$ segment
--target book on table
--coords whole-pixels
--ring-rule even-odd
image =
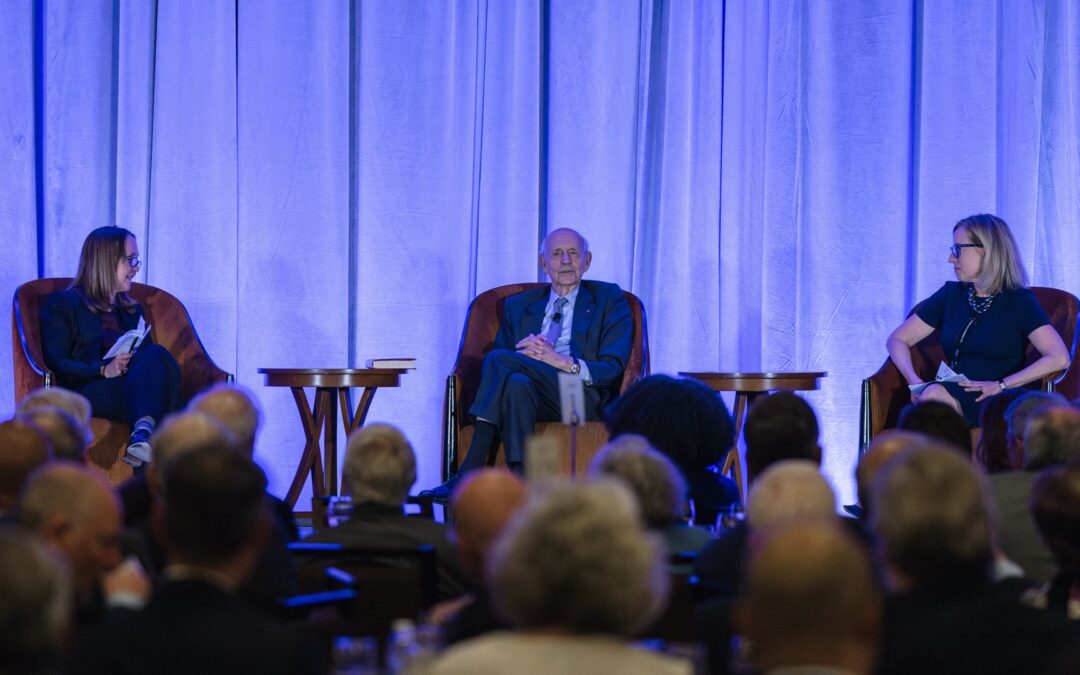
[[[393,357],[391,358],[382,358],[370,359],[366,361],[366,368],[376,368],[374,369],[385,368],[410,369],[416,369],[416,359],[407,357]]]

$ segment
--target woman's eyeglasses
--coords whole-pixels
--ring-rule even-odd
[[[129,256],[125,256],[124,258],[130,267],[134,269],[141,267],[141,261],[137,255],[133,255]]]
[[[949,248],[951,256],[958,259],[961,255],[963,248],[983,248],[983,244],[971,243],[967,243],[963,244],[954,244]]]

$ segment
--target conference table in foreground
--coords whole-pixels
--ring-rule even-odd
[[[363,426],[376,391],[381,387],[396,387],[400,385],[400,376],[408,371],[402,368],[259,368],[258,372],[265,376],[265,385],[271,387],[290,387],[300,416],[306,440],[297,469],[286,497],[289,507],[294,507],[307,476],[311,476],[313,497],[337,496],[339,484],[337,462],[338,406],[340,402],[346,436]],[[353,388],[363,389],[355,409],[351,402]],[[309,387],[315,389],[313,406],[308,400],[306,391]]]
[[[827,372],[820,371],[802,372],[680,372],[679,375],[695,379],[702,382],[718,392],[734,392],[735,396],[733,413],[735,426],[735,440],[724,461],[722,475],[730,475],[735,480],[744,504],[746,499],[742,465],[743,461],[738,450],[747,411],[749,407],[757,397],[775,391],[806,391],[820,389],[820,379],[827,376]]]

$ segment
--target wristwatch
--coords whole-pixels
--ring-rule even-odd
[[[1004,379],[1000,379],[998,383],[1001,391],[1004,391],[1008,388]]]
[[[580,364],[576,358],[573,358],[573,362],[570,368],[570,374],[579,374],[581,369]]]

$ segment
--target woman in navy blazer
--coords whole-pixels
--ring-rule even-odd
[[[149,440],[157,421],[181,406],[179,365],[167,350],[151,343],[149,335],[134,352],[120,354],[107,360],[103,357],[124,333],[136,327],[143,316],[143,309],[127,294],[140,264],[136,239],[130,231],[117,227],[102,227],[91,232],[83,243],[77,273],[68,289],[49,295],[42,312],[42,332],[45,363],[56,374],[59,385],[79,392],[89,399],[94,416],[128,423],[133,430],[123,461],[135,467],[151,460]]]

